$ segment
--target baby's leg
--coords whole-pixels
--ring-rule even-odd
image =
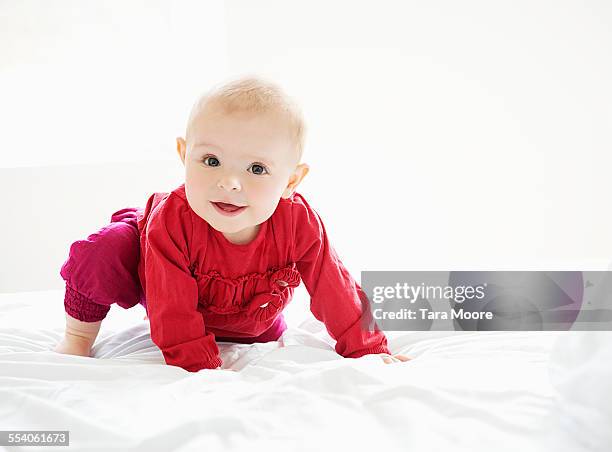
[[[145,300],[138,276],[138,264],[140,253],[139,236],[137,226],[137,216],[140,209],[128,208],[119,211],[112,215],[110,224],[83,240],[75,242],[71,245],[69,256],[59,273],[66,282],[64,305],[66,313],[66,330],[63,338],[55,348],[56,352],[85,356],[90,356],[92,348],[101,326],[102,321],[110,309],[111,304],[116,303],[123,308],[129,308]]]
[[[102,320],[95,322],[84,322],[74,318],[66,312],[66,330],[63,338],[56,346],[54,350],[59,353],[69,354],[89,357],[94,343],[101,326]]]

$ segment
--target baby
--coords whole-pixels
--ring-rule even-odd
[[[300,109],[276,84],[258,77],[246,77],[213,88],[194,104],[187,125],[185,138],[177,138],[177,151],[185,167],[185,182],[169,193],[155,193],[149,197],[145,208],[126,208],[114,213],[109,224],[85,240],[74,242],[60,273],[66,283],[65,301],[66,321],[65,337],[54,349],[61,353],[89,356],[102,322],[114,302],[127,309],[139,303],[145,307],[149,319],[152,340],[162,351],[166,363],[193,372],[203,369],[216,369],[222,365],[216,341],[251,343],[277,341],[287,327],[281,312],[291,300],[295,288],[303,281],[311,297],[310,309],[336,342],[335,351],[344,357],[357,358],[367,354],[379,354],[385,363],[410,360],[404,355],[391,355],[384,334],[375,327],[373,332],[365,328],[367,297],[342,263],[329,241],[321,218],[296,189],[309,171],[309,166],[301,161],[304,144],[305,127]]]

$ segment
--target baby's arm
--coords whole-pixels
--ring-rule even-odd
[[[302,196],[296,193],[294,197],[294,225],[296,249],[296,265],[311,297],[311,310],[314,316],[325,324],[330,335],[337,341],[335,346],[337,353],[345,357],[356,358],[369,354],[378,354],[391,355],[384,333],[375,325],[374,332],[368,329],[369,302],[366,295],[344,266],[328,239],[322,220],[316,211],[309,206]]]
[[[214,335],[206,330],[202,314],[197,311],[198,297],[197,282],[191,273],[187,243],[192,239],[188,235],[192,232],[189,213],[180,207],[183,201],[170,194],[160,205],[151,216],[143,233],[143,245],[144,273],[141,277],[146,298],[152,341],[160,348],[167,364],[181,367],[194,373],[202,369],[215,369],[222,365]]]

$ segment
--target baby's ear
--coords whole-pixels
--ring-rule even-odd
[[[293,193],[306,175],[309,171],[309,167],[306,163],[302,163],[296,167],[295,171],[291,176],[288,184],[282,195],[283,198],[289,198]]]
[[[183,163],[184,165],[185,161],[186,147],[186,143],[184,139],[182,137],[178,137],[176,138],[177,146],[177,152]]]

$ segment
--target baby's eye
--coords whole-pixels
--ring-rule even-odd
[[[205,156],[202,161],[205,165],[214,167],[219,166],[220,162],[219,161],[216,157],[212,156]]]
[[[258,164],[254,164],[250,167],[252,170],[253,174],[259,175],[268,174],[268,170],[262,165]]]

